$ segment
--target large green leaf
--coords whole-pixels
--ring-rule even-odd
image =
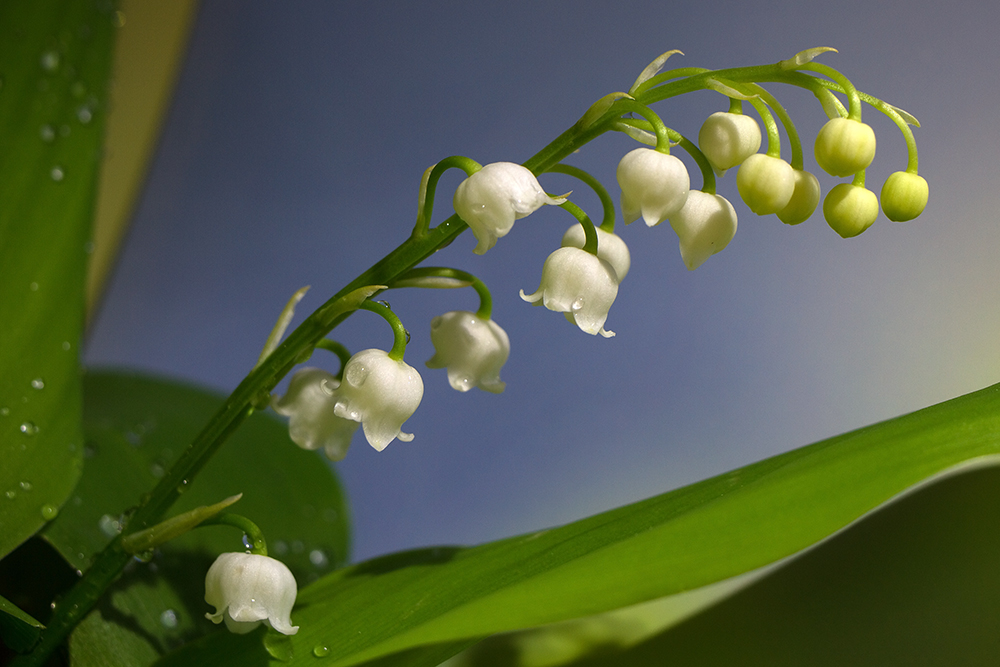
[[[8,553],[52,518],[69,495],[79,475],[82,450],[80,386],[78,356],[83,314],[83,283],[100,148],[105,96],[114,33],[112,5],[92,2],[16,0],[0,3],[0,324],[0,516],[0,558]]]
[[[291,638],[292,664],[309,663],[315,646],[327,647],[328,665],[350,665],[422,645],[439,644],[589,615],[695,589],[753,571],[801,552],[923,481],[957,467],[996,462],[1000,453],[1000,384],[914,413],[832,438],[660,496],[557,528],[468,549],[445,548],[392,555],[337,571],[301,591],[293,620],[301,629]],[[260,658],[259,642],[227,640],[227,653],[217,655],[217,664],[236,664]],[[162,664],[187,665],[196,651],[210,651],[214,636],[169,655]]]
[[[116,534],[121,510],[135,505],[224,401],[221,396],[174,382],[135,375],[90,372],[84,378],[84,415],[87,459],[83,475],[71,501],[42,534],[75,568],[86,569],[93,555]],[[301,450],[289,441],[285,423],[261,413],[250,417],[197,476],[171,513],[177,513],[242,492],[244,497],[230,509],[255,521],[268,537],[270,553],[289,565],[301,586],[346,561],[348,554],[348,512],[341,486],[327,463],[318,454]],[[239,533],[228,526],[200,528],[168,543],[146,564],[136,562],[72,636],[74,665],[98,664],[109,651],[130,657],[132,665],[146,664],[180,643],[217,629],[203,617],[211,609],[203,602],[205,573],[218,553],[242,549]]]
[[[8,600],[0,596],[0,637],[5,644],[15,651],[23,652],[29,649],[38,638],[43,625],[35,619]]]

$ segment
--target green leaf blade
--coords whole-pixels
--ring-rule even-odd
[[[93,3],[60,2],[8,2],[0,5],[0,285],[0,433],[0,557],[7,554],[56,515],[79,477],[82,457],[81,404],[78,356],[83,317],[83,284],[98,168],[106,89],[114,35],[111,9],[99,11]]]

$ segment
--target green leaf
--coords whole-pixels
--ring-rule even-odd
[[[120,511],[136,504],[143,493],[148,492],[222,403],[222,397],[179,383],[136,375],[90,372],[84,378],[84,416],[87,460],[83,475],[71,501],[42,534],[75,568],[86,569],[91,559],[117,532]],[[270,554],[286,563],[302,586],[348,560],[348,511],[341,487],[329,464],[318,453],[301,450],[289,441],[286,423],[258,413],[249,418],[198,475],[172,510],[172,515],[243,492],[243,498],[230,509],[255,521],[268,539]],[[99,656],[113,649],[131,657],[131,664],[146,664],[166,650],[217,628],[203,617],[211,608],[204,603],[204,575],[219,552],[242,550],[241,534],[227,525],[199,528],[168,543],[145,564],[136,562],[73,635],[74,664],[88,664],[85,655]]]
[[[11,602],[0,595],[0,637],[5,645],[18,652],[25,652],[30,649],[37,640],[44,626]]]
[[[902,417],[829,439],[644,501],[557,528],[468,549],[444,548],[392,555],[340,570],[303,589],[291,619],[301,628],[290,640],[295,654],[289,664],[310,663],[311,649],[319,644],[330,648],[326,665],[351,665],[418,646],[445,643],[590,615],[696,589],[761,568],[801,552],[924,481],[958,467],[995,464],[1000,458],[1000,384]],[[161,664],[181,666],[219,639],[210,636],[168,656]],[[227,665],[259,659],[260,646],[250,641],[229,652]]]
[[[63,1],[14,1],[0,3],[0,323],[0,461],[0,557],[6,555],[52,518],[69,495],[79,475],[82,455],[81,406],[78,356],[83,317],[83,283],[99,159],[106,87],[113,41],[113,11],[96,8],[103,3]]]
[[[891,504],[746,589],[692,619],[636,643],[613,618],[615,614],[494,637],[472,648],[449,667],[478,667],[562,665],[569,667],[634,667],[669,663],[683,665],[741,665],[746,667],[932,665],[986,665],[996,663],[997,645],[996,610],[1000,587],[1000,469],[993,467],[951,477]]]

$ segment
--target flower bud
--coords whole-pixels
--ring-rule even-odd
[[[605,231],[598,227],[596,229],[598,240],[598,257],[610,263],[615,270],[619,284],[626,276],[630,268],[630,253],[624,241],[616,234]],[[561,243],[562,247],[584,248],[586,237],[583,225],[578,223],[567,230],[564,235]]]
[[[290,615],[297,593],[297,586],[293,575],[283,563],[267,556],[249,553],[230,552],[221,554],[208,570],[205,582],[205,602],[215,607],[215,613],[206,613],[207,618],[217,624],[223,621],[231,632],[242,634],[250,632],[263,622],[277,631],[287,635],[297,634],[298,626],[291,626]]]
[[[334,407],[337,401],[337,391],[341,383],[332,374],[320,369],[307,367],[299,370],[292,377],[286,394],[280,398],[272,398],[271,405],[277,413],[289,417],[289,436],[302,449],[314,450],[324,446],[326,454],[331,460],[338,461],[345,457],[354,433],[358,427],[357,422],[341,418],[335,414]]]
[[[621,203],[624,222],[628,224],[642,216],[647,225],[651,227],[661,223],[679,210],[683,205],[690,187],[690,178],[682,161],[676,157],[646,148],[637,148],[622,157],[617,169],[617,179],[622,190]]]
[[[380,452],[395,438],[408,443],[414,436],[401,431],[402,423],[416,411],[423,396],[423,382],[418,372],[403,361],[390,358],[387,352],[377,349],[368,349],[356,353],[344,367],[344,380],[338,389],[334,411],[337,416],[361,423],[366,438],[373,448]]]
[[[680,239],[680,253],[688,270],[694,270],[709,257],[725,248],[735,235],[737,228],[737,216],[732,204],[722,196],[709,194],[696,190],[691,190],[683,208],[676,214],[670,218],[670,224]]]
[[[557,205],[566,202],[565,198],[554,198],[547,195],[531,171],[520,165],[507,162],[499,162],[486,165],[459,184],[453,199],[453,206],[460,218],[468,224],[478,242],[474,252],[481,255],[494,246],[498,238],[505,236],[511,229],[515,220],[525,217],[544,205]]]
[[[823,208],[824,216],[831,228],[844,238],[857,236],[873,224],[878,215],[879,207],[878,199],[874,193],[866,188],[847,183],[842,183],[835,186],[829,193],[824,201]]]
[[[790,225],[796,225],[808,219],[815,211],[819,203],[821,191],[818,179],[812,174],[803,170],[794,170],[794,188],[792,196],[786,206],[777,212],[777,217],[784,223]]]
[[[928,200],[929,191],[927,182],[924,178],[914,173],[900,171],[892,173],[884,184],[881,191],[881,204],[883,212],[889,220],[896,222],[903,222],[911,220],[917,217],[923,212]]]
[[[468,311],[452,311],[431,320],[431,337],[436,353],[426,364],[429,368],[447,368],[449,383],[454,389],[464,392],[475,386],[493,393],[502,393],[506,384],[500,380],[499,371],[509,357],[510,345],[508,336],[504,330],[492,320],[485,320]]]
[[[785,207],[791,199],[795,185],[794,171],[786,161],[760,153],[756,153],[748,158],[741,164],[737,173],[737,188],[741,197],[750,210],[759,215],[765,215],[777,212]]]
[[[536,305],[542,304],[550,310],[565,313],[567,319],[585,332],[594,335],[599,333],[606,338],[615,334],[603,328],[609,309],[617,295],[618,281],[614,268],[605,260],[578,248],[562,247],[551,254],[544,263],[540,287],[534,294],[527,295],[521,290],[521,298]]]
[[[861,121],[840,117],[829,120],[817,134],[814,151],[816,160],[822,169],[833,176],[842,177],[849,176],[867,167],[873,160],[876,150],[876,137],[871,127]]]
[[[716,171],[722,172],[741,163],[759,150],[762,139],[759,127],[754,119],[745,115],[726,112],[715,112],[707,118],[700,129],[698,139],[699,147]]]

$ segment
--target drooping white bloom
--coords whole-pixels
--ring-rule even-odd
[[[759,126],[753,118],[745,115],[726,112],[715,112],[706,119],[699,132],[699,147],[717,172],[723,172],[742,163],[745,159],[759,150],[762,138]]]
[[[598,238],[598,257],[610,263],[615,270],[619,284],[624,279],[630,268],[630,254],[628,248],[622,239],[617,234],[606,232],[597,226],[596,230]],[[566,231],[562,239],[561,246],[568,247],[583,248],[586,240],[583,225],[578,223]]]
[[[289,417],[289,433],[291,440],[304,449],[313,450],[324,447],[327,456],[333,461],[344,459],[359,423],[335,415],[334,409],[337,399],[337,391],[341,383],[331,374],[321,369],[308,367],[299,370],[293,375],[286,393],[280,398],[272,398],[271,406],[277,413]]]
[[[683,162],[674,156],[646,148],[637,148],[624,156],[617,167],[617,179],[622,190],[621,203],[623,218],[627,225],[642,216],[648,226],[658,225],[675,213],[683,206],[690,187],[690,179]]]
[[[473,252],[481,255],[494,246],[498,238],[505,236],[511,229],[515,220],[525,217],[544,205],[557,205],[565,202],[566,198],[554,198],[547,195],[532,172],[521,165],[507,162],[499,162],[486,165],[463,181],[456,189],[453,200],[454,209],[461,219],[466,222],[479,242]]]
[[[373,448],[381,452],[395,437],[406,442],[413,440],[413,435],[400,431],[402,423],[416,411],[423,395],[423,383],[418,371],[401,360],[397,361],[390,358],[387,352],[377,349],[367,349],[354,354],[344,368],[344,380],[337,390],[334,413],[339,417],[361,423],[366,438]]]
[[[732,204],[722,196],[709,194],[696,190],[691,190],[684,207],[676,214],[670,218],[670,224],[679,237],[681,256],[688,270],[694,270],[709,257],[725,248],[735,235],[737,228],[737,216]]]
[[[431,320],[431,340],[435,349],[435,355],[425,363],[430,368],[447,368],[449,383],[454,389],[464,392],[475,386],[493,393],[502,393],[506,384],[500,380],[499,371],[508,359],[510,350],[509,338],[505,331],[492,320],[485,320],[468,311],[452,311]]]
[[[291,626],[290,615],[297,593],[297,586],[293,575],[283,563],[269,557],[256,554],[232,552],[220,554],[207,573],[205,584],[205,601],[216,608],[215,613],[206,613],[206,618],[217,624],[223,621],[231,632],[242,634],[250,632],[263,622],[285,635],[297,634],[298,626]]]
[[[614,333],[603,328],[609,309],[617,295],[618,279],[613,267],[609,262],[581,249],[570,247],[562,247],[551,254],[544,262],[540,286],[534,294],[526,295],[522,289],[519,294],[524,300],[557,312],[563,312],[568,320],[585,332],[594,335],[599,333],[604,337],[612,337]]]

